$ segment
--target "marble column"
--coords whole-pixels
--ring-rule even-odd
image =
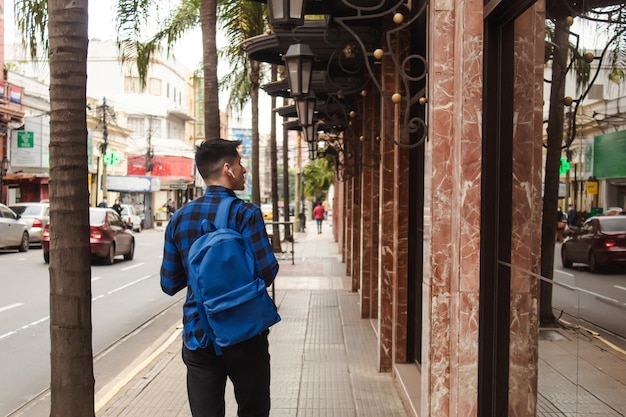
[[[431,201],[432,224],[430,238],[430,257],[425,267],[430,269],[429,288],[423,292],[430,295],[429,309],[425,316],[424,331],[429,333],[423,339],[428,342],[422,365],[422,414],[430,416],[471,416],[477,413],[478,326],[480,266],[480,226],[482,127],[482,86],[483,2],[477,0],[435,1],[430,4],[429,29],[430,38],[429,75],[429,102],[430,106],[429,135],[432,146]]]
[[[525,271],[540,275],[540,259],[542,204],[542,145],[544,54],[544,43],[545,14],[543,2],[538,2],[515,21],[514,127],[513,148],[512,219],[511,281],[510,326],[509,405],[509,416],[536,416],[538,365],[539,295],[539,281]]]

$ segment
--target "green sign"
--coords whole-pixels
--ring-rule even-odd
[[[121,158],[120,157],[116,152],[117,151],[111,150],[113,151],[108,151],[104,156],[104,163],[105,163],[109,166],[114,166],[121,162]]]
[[[20,148],[34,148],[34,132],[19,131],[18,133],[17,131],[17,147]]]
[[[615,132],[597,136],[594,137],[594,155],[593,172],[595,177],[599,179],[610,178],[622,178],[626,177],[626,164],[623,162],[626,161],[626,130]]]

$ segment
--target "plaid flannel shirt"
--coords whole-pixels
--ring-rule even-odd
[[[194,241],[202,235],[201,222],[206,219],[213,221],[220,201],[227,196],[236,196],[232,190],[219,186],[209,186],[204,196],[190,202],[178,210],[169,221],[165,233],[164,249],[160,275],[161,288],[167,295],[173,295],[187,287],[186,301],[183,306],[183,341],[188,349],[193,350],[199,348],[198,342],[204,335],[204,331],[200,322],[196,305],[191,288],[187,285],[188,267],[187,259],[189,250]],[[261,212],[258,206],[236,199],[233,203],[229,214],[228,227],[238,231],[251,244],[255,258],[255,275],[264,280],[268,286],[272,283],[279,269],[278,263],[274,255],[270,244]]]

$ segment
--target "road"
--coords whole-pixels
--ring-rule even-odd
[[[118,259],[113,266],[94,264],[92,268],[92,297],[94,369],[96,381],[96,407],[101,393],[114,386],[116,380],[135,364],[150,354],[172,334],[175,326],[180,325],[182,292],[171,298],[161,293],[158,275],[161,258],[163,237],[161,231],[147,230],[136,235],[136,251],[134,260],[129,262]],[[49,396],[48,391],[50,367],[49,316],[49,275],[39,247],[24,253],[0,251],[0,370],[0,416],[48,417],[49,413]],[[602,274],[591,274],[585,266],[563,269],[558,255],[555,260],[553,305],[557,310],[586,321],[626,338],[626,269],[619,269]]]
[[[162,232],[148,230],[136,235],[136,250],[134,260],[128,262],[119,257],[113,265],[109,266],[94,263],[92,269],[92,312],[94,367],[96,382],[96,391],[114,380],[121,370],[148,349],[154,349],[154,341],[167,336],[180,321],[181,314],[180,305],[184,292],[170,298],[161,292],[159,284],[159,270],[162,252]],[[50,401],[46,396],[50,378],[49,297],[49,276],[47,266],[43,261],[41,249],[33,247],[26,253],[2,251],[0,255],[0,367],[0,416],[14,415],[45,416],[49,414],[49,406],[44,407],[45,415],[33,410],[13,412],[34,398],[33,403]]]
[[[574,319],[583,321],[622,338],[626,340],[626,268],[613,267],[602,273],[592,274],[587,266],[582,264],[574,264],[573,268],[563,268],[560,256],[560,244],[556,244],[555,253],[555,262],[554,279],[556,283],[553,292],[553,307],[559,315],[561,310],[566,315]]]

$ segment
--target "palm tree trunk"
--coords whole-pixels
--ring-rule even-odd
[[[91,310],[91,264],[89,234],[86,97],[88,30],[88,0],[77,0],[71,3],[57,0],[48,0],[50,56],[50,192],[51,244],[49,269],[50,275],[51,396],[50,417],[85,416],[94,416],[94,387]]]
[[[252,115],[251,113],[252,124],[251,122],[252,133],[251,137],[252,143],[252,202],[258,205],[261,203],[260,192],[260,184],[259,153],[259,139],[258,124],[259,109],[258,105],[259,97],[260,69],[260,64],[258,61],[250,60],[250,78],[251,84],[250,93],[251,107]]]
[[[556,46],[553,59],[552,72],[552,77],[547,135],[547,148],[543,205],[541,253],[541,275],[546,278],[553,279],[555,252],[556,216],[558,203],[559,171],[561,148],[563,142],[564,108],[563,100],[565,89],[565,78],[567,70],[567,61],[569,44],[568,39],[569,27],[564,18],[556,20],[555,29],[555,42]],[[540,326],[550,326],[554,324],[555,318],[552,309],[552,283],[542,281],[540,288]]]
[[[276,117],[272,110],[270,110],[271,118],[270,150],[271,166],[271,192],[273,212],[273,221],[280,221],[278,213],[279,212],[278,201],[278,180],[277,157],[276,128]],[[272,245],[274,252],[281,252],[280,241],[280,230],[279,225],[275,224],[273,228]],[[271,82],[275,82],[277,79],[277,66],[272,64],[271,73]],[[271,109],[276,108],[276,96],[271,96]],[[283,207],[284,210],[289,208]]]
[[[218,58],[216,40],[217,0],[204,0],[200,2],[200,15],[203,49],[204,91],[204,100],[205,106],[204,110],[205,134],[205,139],[220,138],[220,122],[218,86],[217,68],[218,64]]]

